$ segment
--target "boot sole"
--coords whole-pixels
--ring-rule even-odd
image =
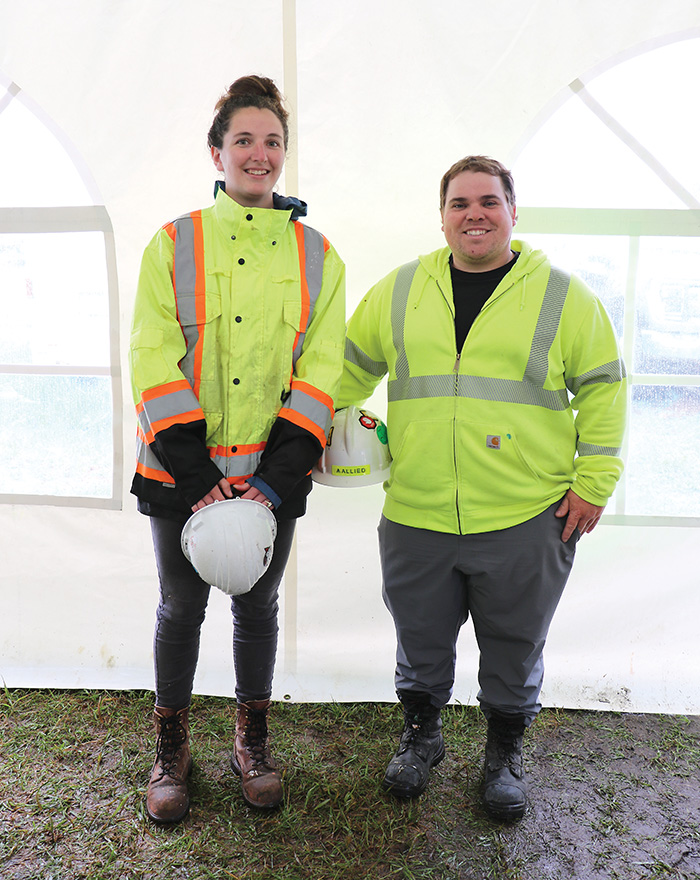
[[[510,821],[520,819],[524,816],[526,809],[526,805],[520,805],[504,808],[493,808],[484,801],[484,807],[488,815],[492,818],[497,820]]]
[[[161,818],[153,814],[146,808],[147,816],[148,814],[150,820],[156,824],[165,826],[178,824],[180,822],[188,815],[190,808],[189,802],[184,812],[177,817],[166,819]]]
[[[419,788],[412,786],[408,786],[404,787],[399,784],[388,782],[385,777],[382,781],[382,788],[393,796],[406,799],[418,797],[426,790],[429,782],[429,777],[423,786]],[[441,752],[436,756],[430,765],[430,769],[434,768],[444,759],[446,752],[443,744]]]

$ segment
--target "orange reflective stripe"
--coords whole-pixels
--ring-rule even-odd
[[[277,417],[283,418],[306,430],[318,439],[321,445],[325,447],[326,441],[326,436],[324,432],[317,424],[307,417],[291,409],[281,409]]]
[[[142,463],[137,461],[136,468],[136,472],[145,478],[157,481],[163,483],[167,483],[175,485],[175,481],[170,474],[164,471],[152,469]]]
[[[160,465],[160,463],[147,444],[147,440],[140,426],[137,423],[137,455],[136,472],[145,478],[174,485],[175,481],[169,473],[153,465]]]
[[[333,399],[327,394],[309,383],[299,380],[292,381],[292,390],[298,390],[303,392],[327,407],[330,411],[332,416],[334,413],[334,408]]]
[[[229,457],[239,455],[249,455],[258,452],[262,452],[266,445],[266,441],[254,444],[234,445],[225,446],[209,447],[210,457],[221,456],[225,456]]]
[[[137,415],[145,433],[146,442],[151,443],[157,433],[177,424],[185,424],[204,419],[204,414],[196,399],[188,382],[184,380],[178,380],[173,382],[147,390],[142,393],[142,398],[136,406]],[[190,405],[190,409],[185,409],[183,404]]]
[[[189,424],[196,421],[202,421],[203,417],[202,409],[192,411],[156,421],[151,423],[151,429],[148,434],[152,437],[161,432],[174,425],[180,425]]]
[[[177,380],[172,382],[157,386],[142,392],[141,396],[141,400],[137,405],[137,412],[143,410],[144,403],[172,393],[178,391],[182,391],[191,390],[191,387],[186,380]]]

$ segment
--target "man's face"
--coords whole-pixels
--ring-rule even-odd
[[[449,181],[442,216],[442,229],[453,256],[455,268],[471,272],[485,272],[505,265],[512,257],[510,246],[512,230],[515,224],[516,207],[509,204],[500,178],[481,172],[464,171]]]

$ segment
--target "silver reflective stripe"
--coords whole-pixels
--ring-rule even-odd
[[[570,282],[570,275],[552,266],[533,338],[530,354],[523,379],[538,387],[543,388],[548,374],[548,354],[557,332],[559,325]]]
[[[610,384],[622,381],[626,376],[626,371],[624,365],[621,360],[616,360],[598,367],[580,376],[567,379],[567,386],[573,395],[576,395],[584,385],[605,383]]]
[[[310,324],[315,306],[322,287],[325,252],[324,237],[314,229],[301,224],[304,232],[305,270],[307,287],[309,294],[309,313],[304,331],[299,334],[292,358],[293,367],[302,351],[306,329]]]
[[[140,436],[137,436],[136,447],[136,454],[137,462],[149,470],[167,473],[163,465]]]
[[[388,385],[388,401],[411,400],[434,397],[453,397],[455,393],[455,375],[449,375],[434,375],[411,377],[403,379],[389,380]]]
[[[392,294],[392,310],[393,340],[397,351],[396,378],[388,382],[388,398],[390,402],[415,399],[459,396],[459,397],[538,406],[552,410],[565,410],[570,407],[566,389],[546,390],[544,386],[547,376],[548,354],[557,332],[570,281],[567,274],[555,268],[551,269],[532,343],[527,365],[522,381],[450,373],[442,375],[411,376],[405,342],[405,325],[410,288],[419,262],[415,261],[401,267],[397,273]]]
[[[621,452],[621,447],[608,447],[593,445],[580,441],[577,445],[577,452],[579,456],[601,455],[608,456],[619,457]]]
[[[257,468],[261,458],[262,451],[252,453],[245,455],[239,455],[225,456],[217,455],[213,456],[212,460],[219,468],[224,475],[228,477],[235,476],[244,476],[254,473]]]
[[[174,285],[179,321],[182,327],[187,346],[187,353],[180,363],[181,371],[190,384],[194,386],[194,357],[195,347],[199,339],[199,330],[196,319],[196,263],[194,251],[194,222],[191,215],[186,215],[174,221],[176,232],[174,259]]]
[[[388,368],[385,362],[374,361],[353,342],[346,337],[344,357],[350,363],[359,367],[364,371],[374,376],[383,377]]]
[[[148,421],[152,424],[161,420],[200,410],[200,404],[193,392],[189,389],[183,389],[149,400],[142,405]]]
[[[392,296],[391,319],[393,331],[393,340],[397,355],[395,369],[396,379],[401,380],[410,378],[410,372],[405,343],[405,325],[408,299],[412,282],[419,263],[418,259],[402,266],[398,271],[394,284]]]
[[[552,410],[566,410],[569,406],[566,389],[548,390],[536,387],[524,381],[501,379],[477,376],[447,374],[439,375],[412,377],[404,380],[393,380],[388,383],[388,401],[392,401],[437,397],[450,397],[457,396],[467,398],[538,406]]]
[[[301,390],[293,387],[291,393],[288,397],[283,405],[282,409],[288,409],[300,414],[307,418],[320,428],[324,433],[328,432],[332,420],[330,411],[328,407],[310,395]]]

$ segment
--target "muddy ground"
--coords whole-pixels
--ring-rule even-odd
[[[526,736],[527,769],[530,788],[528,809],[522,822],[501,826],[497,850],[489,840],[474,834],[474,822],[481,813],[478,803],[480,784],[478,761],[464,766],[452,756],[433,774],[443,795],[464,780],[468,794],[462,815],[446,833],[457,855],[453,862],[455,880],[482,880],[487,877],[522,880],[641,880],[645,878],[671,878],[693,880],[700,878],[700,719],[634,714],[566,712],[543,714]],[[487,849],[493,857],[489,865]]]

